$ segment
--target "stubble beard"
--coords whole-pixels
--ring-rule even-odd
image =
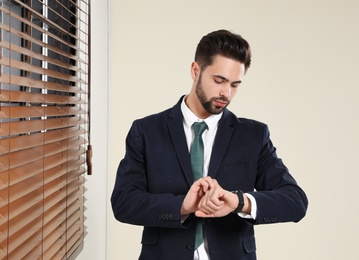
[[[207,102],[207,98],[203,90],[201,83],[201,76],[200,74],[196,87],[196,93],[199,100],[205,110],[210,114],[220,114],[230,103],[230,102],[227,98],[223,97],[214,97],[210,98]],[[215,100],[219,100],[227,102],[227,105],[223,107],[221,107],[214,105],[214,101],[217,101]]]

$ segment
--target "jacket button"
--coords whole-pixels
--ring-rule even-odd
[[[194,250],[194,244],[190,243],[186,245],[186,248],[189,250]]]

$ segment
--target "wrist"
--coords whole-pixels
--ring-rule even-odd
[[[235,190],[237,191],[232,191],[232,193],[236,195],[238,198],[238,204],[236,208],[233,212],[234,213],[238,213],[242,212],[242,211],[245,206],[245,199],[243,193],[243,191],[241,190]],[[248,201],[248,198],[247,199]]]
[[[251,201],[246,195],[246,194],[243,195],[244,199],[244,206],[242,210],[242,212],[247,214],[251,214]]]
[[[182,204],[180,211],[181,216],[183,216],[188,215],[192,213],[190,210],[191,209],[186,209]]]

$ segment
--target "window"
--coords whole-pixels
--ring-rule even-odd
[[[0,259],[70,259],[82,244],[85,233],[84,219],[84,190],[85,174],[91,171],[91,148],[89,140],[89,92],[90,66],[89,62],[90,0],[0,0],[0,185]]]

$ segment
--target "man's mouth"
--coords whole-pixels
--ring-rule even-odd
[[[213,100],[213,101],[215,105],[215,106],[219,107],[223,107],[227,105],[227,102],[222,100]]]

